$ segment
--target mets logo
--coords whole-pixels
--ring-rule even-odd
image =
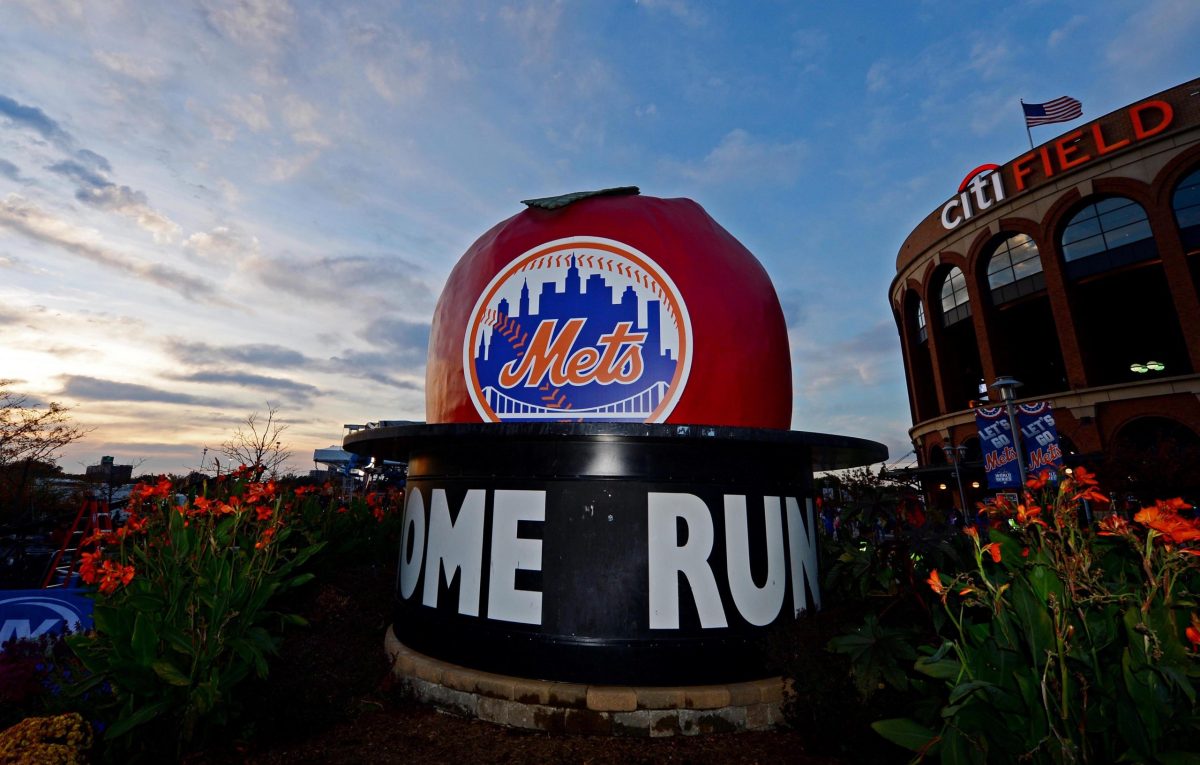
[[[463,348],[464,373],[474,406],[485,421],[504,422],[553,421],[663,422],[674,408],[686,385],[693,354],[692,331],[684,300],[664,270],[647,256],[622,242],[596,237],[571,237],[545,243],[522,254],[491,280],[477,301],[468,325]]]

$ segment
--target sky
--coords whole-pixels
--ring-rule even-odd
[[[108,454],[147,473],[194,470],[251,413],[277,408],[297,472],[311,468],[311,450],[341,443],[344,423],[424,418],[424,362],[433,308],[450,269],[478,236],[523,209],[518,200],[632,184],[650,196],[692,198],[757,256],[775,283],[788,322],[794,385],[793,429],[862,437],[888,445],[892,464],[910,461],[910,417],[898,336],[887,296],[898,250],[910,230],[954,193],[965,172],[986,162],[1003,163],[1028,149],[1020,104],[1070,95],[1083,102],[1082,120],[1033,129],[1035,143],[1200,74],[1200,3],[1190,0],[974,2],[700,2],[673,0],[362,2],[0,0],[0,375],[35,401],[62,401],[91,433],[66,450],[60,464],[72,473]]]

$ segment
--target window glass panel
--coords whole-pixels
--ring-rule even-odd
[[[1098,235],[1069,245],[1064,243],[1063,252],[1065,261],[1072,261],[1076,260],[1105,251],[1106,249],[1102,236]]]
[[[1109,197],[1100,200],[1080,210],[1067,226],[1062,237],[1063,254],[1066,261],[1074,261],[1152,237],[1145,210],[1135,201],[1122,197]]]
[[[1109,249],[1112,249],[1151,237],[1150,227],[1147,221],[1143,220],[1106,232],[1105,239]]]
[[[1187,228],[1193,226],[1200,225],[1200,169],[1192,173],[1181,182],[1173,197],[1173,206],[1176,212],[1177,222],[1180,228]]]
[[[1016,280],[1024,279],[1042,271],[1041,261],[1037,258],[1023,261],[1014,265],[1013,270]]]
[[[1083,220],[1074,220],[1065,230],[1062,239],[1064,245],[1069,244],[1101,234],[1100,221],[1094,217]]]
[[[1130,199],[1123,197],[1109,197],[1097,202],[1094,206],[1098,215],[1102,217],[1107,213],[1136,204]]]
[[[1139,206],[1125,206],[1108,213],[1101,215],[1100,220],[1103,230],[1108,231],[1139,221],[1146,220],[1146,215]]]

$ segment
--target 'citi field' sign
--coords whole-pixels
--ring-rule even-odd
[[[968,173],[959,187],[959,194],[944,205],[940,213],[941,225],[948,230],[953,230],[979,213],[1004,200],[1010,193],[1017,194],[1051,179],[1061,173],[1084,165],[1094,160],[1128,148],[1138,142],[1161,133],[1170,127],[1174,118],[1174,109],[1167,101],[1151,100],[1128,108],[1124,115],[1129,124],[1129,137],[1117,139],[1106,134],[1101,121],[1093,122],[1088,128],[1074,130],[1020,157],[1003,167],[993,164],[982,165]]]

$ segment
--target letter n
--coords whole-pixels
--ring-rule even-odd
[[[807,524],[801,517],[800,509],[796,498],[787,497],[786,504],[793,604],[797,616],[809,608],[804,583],[807,581],[813,595],[813,610],[819,610],[821,605],[818,570],[817,535],[813,517],[813,504],[811,498],[806,498]]]

